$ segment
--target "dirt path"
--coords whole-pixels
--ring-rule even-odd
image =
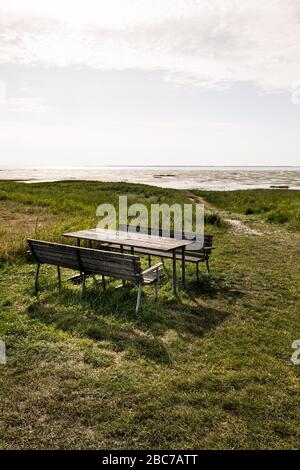
[[[241,233],[248,234],[246,235],[262,236],[264,232],[258,231],[260,230],[253,229],[246,225],[242,220],[238,219],[224,218],[224,221],[230,225],[233,229],[235,231]]]
[[[236,215],[236,218],[228,217],[228,213],[224,211],[220,210],[209,203],[202,198],[198,196],[191,196],[191,201],[195,203],[204,204],[206,209],[210,210],[208,211],[218,212],[225,222],[230,225],[231,228],[237,233],[256,236],[262,236],[263,232],[259,230],[251,228],[242,221],[239,215]]]

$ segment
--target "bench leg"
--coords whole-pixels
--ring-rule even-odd
[[[58,265],[57,268],[58,282],[59,292],[61,289],[61,275],[60,268]]]
[[[85,291],[86,283],[86,277],[85,273],[81,273],[82,279],[82,288],[81,295],[83,296]]]
[[[148,258],[148,264],[150,268],[151,266],[151,256],[149,253]]]
[[[157,277],[155,285],[155,301],[157,304],[158,300],[158,291],[160,279],[160,275],[158,271],[157,273]]]
[[[106,276],[102,275],[102,282],[103,290],[107,289],[106,288],[106,284],[105,277]]]
[[[199,264],[200,263],[196,262],[196,268],[197,282],[199,282]]]
[[[206,256],[206,262],[207,272],[210,273],[209,260],[208,256],[207,258]]]
[[[36,269],[35,273],[35,277],[34,286],[35,292],[37,295],[39,288],[39,284],[38,280],[40,268],[40,263],[38,263]]]
[[[138,313],[140,304],[141,296],[142,286],[140,283],[138,286],[137,300],[136,305],[136,313]]]

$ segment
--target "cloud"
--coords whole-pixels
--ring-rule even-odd
[[[53,0],[47,10],[38,7],[39,3],[33,0],[24,0],[23,10],[16,6],[0,14],[0,63],[37,64],[48,66],[85,66],[106,70],[138,69],[148,71],[162,71],[166,79],[181,84],[191,84],[199,86],[227,86],[237,82],[251,82],[266,90],[290,89],[292,82],[300,78],[300,2],[296,0],[245,0],[162,0],[158,2],[151,0],[105,0],[77,2],[76,8],[70,11],[70,2]]]

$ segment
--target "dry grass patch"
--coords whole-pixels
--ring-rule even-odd
[[[0,251],[0,260],[7,261],[11,258],[15,258],[16,254],[22,255],[26,248],[26,239],[30,237],[39,238],[55,226],[59,225],[63,221],[60,216],[52,214],[47,208],[28,205],[11,201],[5,200],[0,202],[0,222],[1,220],[0,237],[1,244]]]

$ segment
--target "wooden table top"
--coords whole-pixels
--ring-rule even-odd
[[[187,240],[170,238],[132,232],[108,230],[102,229],[91,229],[89,230],[82,230],[63,234],[63,236],[72,238],[88,240],[134,247],[141,248],[147,248],[162,251],[169,251],[186,246],[194,242],[194,240]]]

